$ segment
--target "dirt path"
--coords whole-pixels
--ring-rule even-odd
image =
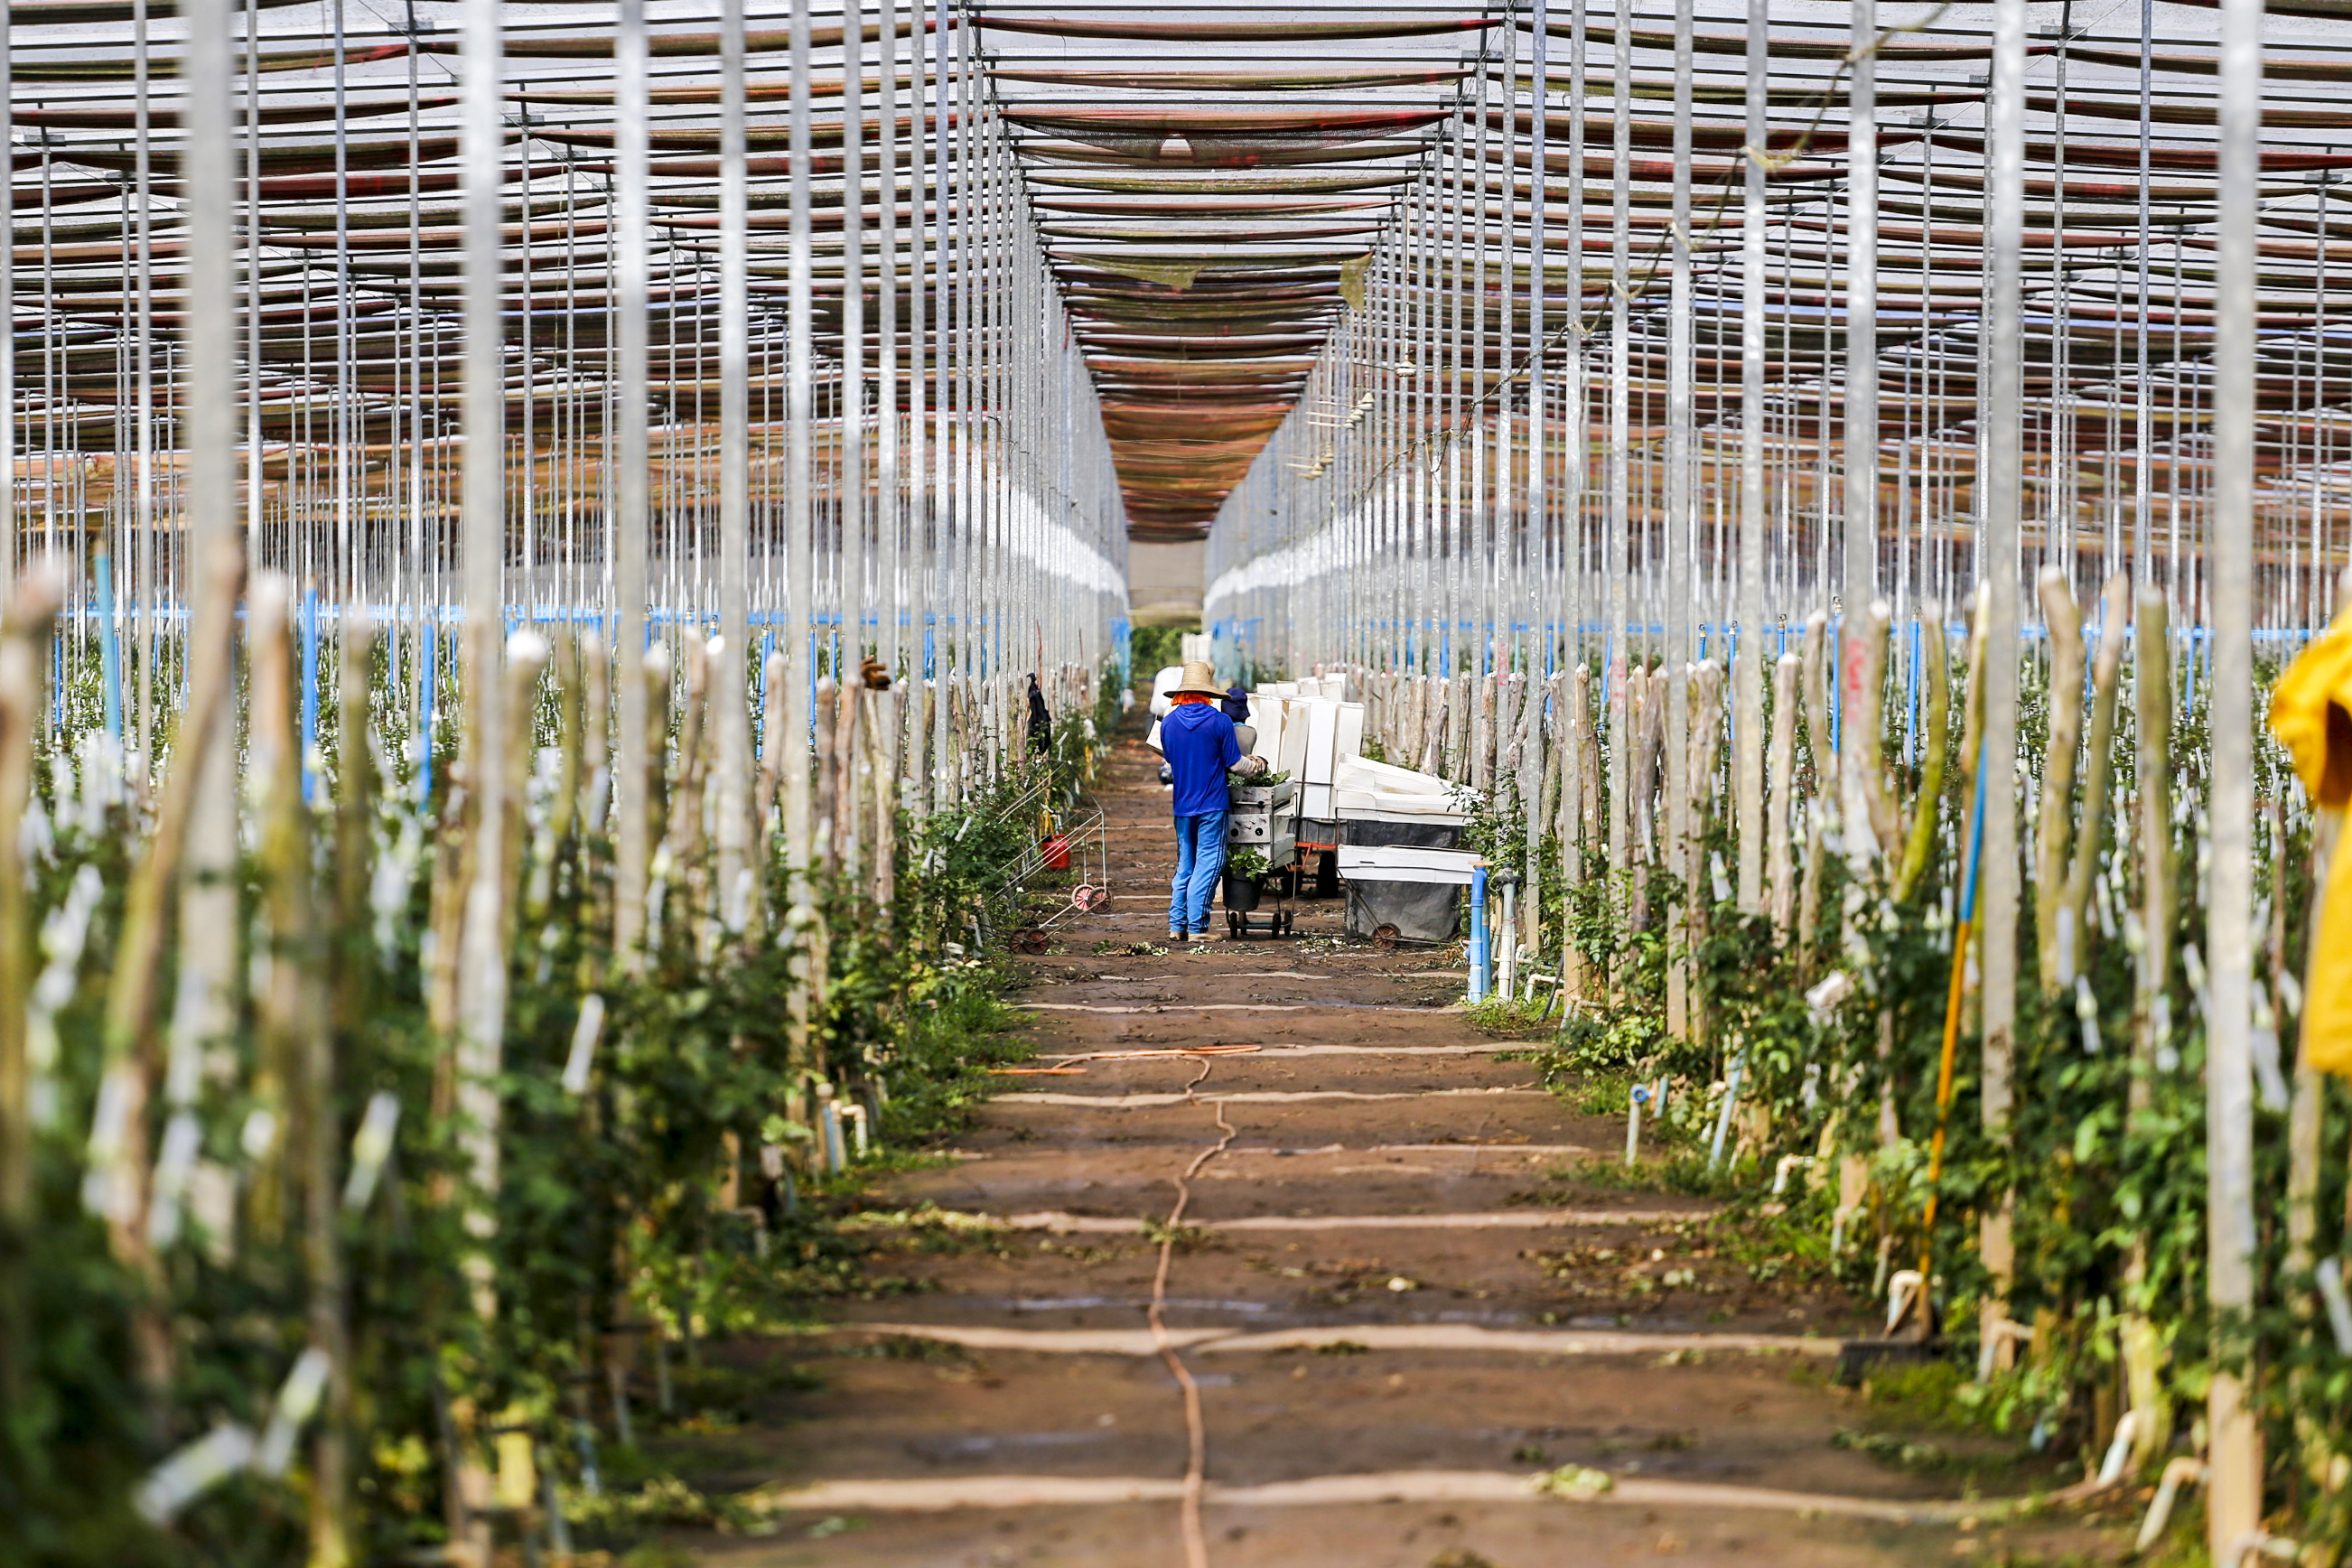
[[[1839,1336],[1862,1327],[1850,1301],[1759,1282],[1707,1242],[1700,1201],[1547,1178],[1621,1146],[1620,1122],[1576,1115],[1447,1005],[1461,988],[1442,955],[1340,945],[1337,904],[1302,903],[1296,939],[1159,954],[1095,955],[1092,944],[1160,942],[1173,848],[1149,752],[1123,741],[1104,798],[1113,838],[1113,910],[1066,937],[1069,953],[1030,961],[1026,992],[1047,1057],[1097,1053],[1078,1072],[1013,1077],[948,1165],[894,1179],[896,1198],[1003,1220],[1007,1227],[904,1260],[928,1289],[856,1304],[806,1356],[824,1382],[772,1436],[781,1534],[705,1552],[728,1564],[1184,1564],[1193,1400],[1202,1447],[1201,1551],[1219,1568],[1508,1568],[1654,1560],[1826,1568],[1969,1560],[2096,1544],[2068,1526],[2001,1531],[1937,1505],[1958,1483],[1891,1467],[1834,1439],[1864,1415],[1827,1376]],[[1570,1464],[1607,1470],[1612,1489],[1589,1501],[1538,1495],[1528,1477]]]

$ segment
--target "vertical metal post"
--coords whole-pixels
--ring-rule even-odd
[[[783,786],[786,865],[793,877],[790,895],[794,921],[803,921],[813,892],[808,880],[815,828],[809,758],[814,718],[812,422],[813,415],[811,156],[810,0],[793,0],[790,14],[786,493],[788,605],[784,642],[786,694],[784,732],[770,738]],[[805,1060],[808,977],[794,986],[795,1052]]]
[[[491,784],[506,751],[500,668],[504,542],[504,379],[501,321],[500,215],[503,178],[501,7],[496,0],[468,0],[462,14],[461,80],[464,281],[462,554],[466,602],[471,781],[478,802],[472,843],[475,874],[467,892],[459,975],[459,1106],[468,1121],[473,1194],[468,1235],[483,1242],[495,1223],[489,1195],[498,1188],[499,1097],[506,978],[503,907],[505,815]],[[489,1259],[485,1252],[467,1262],[477,1309],[486,1316],[496,1310]]]
[[[739,897],[738,885],[746,868],[749,801],[750,721],[744,697],[749,644],[748,201],[745,0],[721,0],[721,100],[719,195],[719,551],[720,668],[713,672],[711,689],[719,727],[718,869],[719,908],[727,926],[739,929],[749,916],[749,903]]]
[[[950,406],[950,392],[953,372],[961,363],[951,326],[961,315],[950,313],[949,213],[961,194],[951,191],[950,0],[934,0],[933,162],[931,179],[933,193],[930,350],[934,416],[932,521],[936,588],[933,638],[936,689],[933,713],[932,809],[942,810],[953,805],[958,759],[950,755],[950,704],[954,663],[950,654],[966,641],[964,626],[951,614],[960,603],[952,570],[962,514],[958,492],[951,484],[951,422],[961,402]]]
[[[1526,483],[1527,546],[1530,565],[1539,565],[1544,557],[1546,518],[1545,353],[1547,123],[1549,18],[1547,0],[1533,0],[1531,52],[1531,174],[1528,247],[1531,270],[1528,301],[1528,447]],[[1544,661],[1531,660],[1528,672],[1531,700],[1538,700]],[[1532,822],[1541,803],[1530,803],[1531,835],[1538,839],[1542,829]],[[1540,639],[1542,616],[1538,613],[1536,630]],[[1517,938],[1507,931],[1506,942],[1515,942]]]
[[[617,464],[610,483],[614,515],[606,537],[615,614],[617,757],[614,783],[614,952],[625,971],[637,965],[645,932],[650,853],[648,814],[650,767],[646,736],[648,704],[643,661],[647,640],[649,479],[647,306],[650,239],[647,134],[649,99],[646,0],[619,0],[614,45],[614,127],[615,171],[613,214],[616,374],[612,395]]]
[[[2021,283],[2023,237],[2025,0],[1997,0],[1989,112],[1988,163],[1988,307],[1981,428],[1979,594],[1987,624],[1983,734],[1979,766],[1990,780],[2010,781],[2016,766],[2020,596],[2019,568],[2022,397]],[[1999,1143],[2010,1137],[2017,990],[2016,945],[2019,894],[2017,798],[2012,787],[1988,788],[1982,837],[1981,1110],[1984,1129]],[[1979,1249],[1992,1283],[1985,1309],[1987,1331],[2006,1317],[2008,1288],[2014,1269],[2011,1205],[2005,1200],[1983,1215]],[[1847,601],[1850,619],[1863,608]]]
[[[1612,871],[1622,870],[1628,860],[1630,711],[1625,703],[1626,673],[1633,656],[1630,647],[1631,532],[1629,462],[1631,360],[1630,341],[1630,205],[1631,126],[1634,107],[1632,80],[1633,39],[1631,9],[1622,5],[1613,10],[1612,68],[1612,157],[1608,467],[1608,532],[1609,629],[1601,700],[1611,731],[1607,752],[1608,863]]]
[[[1879,463],[1876,324],[1877,165],[1875,126],[1875,0],[1852,0],[1848,147],[1846,353],[1842,450],[1844,483],[1841,650],[1842,712],[1849,715],[1867,710],[1861,685],[1875,584]],[[1842,837],[1855,874],[1866,877],[1878,858],[1878,844],[1869,818],[1863,759],[1876,748],[1880,738],[1850,722],[1840,725]]]
[[[1689,763],[1688,679],[1692,648],[1692,557],[1696,545],[1692,481],[1693,365],[1691,188],[1695,0],[1677,0],[1675,14],[1672,230],[1668,315],[1668,374],[1664,498],[1665,606],[1664,615],[1666,850],[1669,873],[1685,886],[1684,931],[1693,932],[1702,893],[1700,880],[1690,873],[1696,843]],[[1686,940],[1670,944],[1667,976],[1667,1028],[1677,1038],[1686,1033],[1689,1016],[1689,968]]]
[[[2214,498],[2208,551],[2212,658],[2210,710],[2211,757],[2207,1024],[2209,1301],[2215,1319],[2217,1362],[2209,1397],[2209,1543],[2216,1563],[2237,1562],[2248,1533],[2258,1533],[2263,1515],[2262,1435],[2249,1388],[2252,1312],[2256,1303],[2252,1088],[2251,1052],[2253,781],[2252,635],[2254,514],[2256,305],[2263,70],[2263,0],[2222,0],[2220,68],[2220,174],[2213,397]]]
[[[1743,169],[1740,464],[1740,504],[1738,538],[1737,648],[1734,680],[1738,745],[1735,752],[1737,805],[1738,905],[1747,914],[1760,912],[1765,852],[1763,670],[1768,653],[1764,640],[1764,541],[1768,523],[1764,458],[1763,405],[1766,352],[1766,196],[1769,0],[1748,0]]]
[[[840,657],[834,673],[838,685],[851,685],[865,652],[867,602],[866,442],[866,377],[865,295],[863,11],[844,8],[841,58],[843,79],[841,200],[843,216],[844,285],[837,411],[840,438],[835,489],[839,536]],[[863,837],[852,826],[852,842]],[[846,800],[838,810],[852,813]]]
[[[182,428],[188,453],[184,494],[188,584],[196,589],[234,561],[241,544],[236,529],[236,352],[235,204],[236,172],[230,89],[232,26],[228,0],[189,0],[183,114],[188,302],[184,332]],[[225,1034],[234,1025],[237,927],[235,715],[224,703],[213,719],[186,837],[177,1020],[184,1018],[190,1043],[198,1045]],[[224,647],[231,639],[234,607],[213,593],[191,593],[188,647]],[[13,426],[13,403],[0,399],[0,426]],[[13,480],[13,458],[0,468]]]

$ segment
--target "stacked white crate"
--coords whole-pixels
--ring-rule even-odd
[[[1271,770],[1286,773],[1302,786],[1297,814],[1308,819],[1331,821],[1336,776],[1340,766],[1360,755],[1364,731],[1365,705],[1344,700],[1344,675],[1263,684],[1251,696],[1251,717],[1257,732],[1255,754],[1265,758]]]
[[[1461,793],[1443,780],[1410,770],[1356,757],[1338,770],[1333,809],[1339,821],[1375,821],[1460,828],[1467,821]],[[1351,880],[1470,885],[1480,857],[1470,849],[1343,844],[1338,850],[1339,875]]]

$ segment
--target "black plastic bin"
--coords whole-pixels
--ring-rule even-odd
[[[1459,934],[1464,889],[1458,885],[1350,879],[1346,880],[1345,931],[1349,937],[1437,946],[1450,942]],[[1352,847],[1458,850],[1463,828],[1459,824],[1347,818],[1339,821],[1339,843]]]
[[[1458,935],[1465,889],[1457,884],[1363,880],[1351,878],[1346,881],[1345,931],[1350,938],[1388,941],[1423,945],[1443,945]]]
[[[1460,847],[1461,825],[1438,822],[1425,823],[1362,819],[1342,819],[1339,824],[1341,844],[1356,847],[1384,847],[1452,850]]]

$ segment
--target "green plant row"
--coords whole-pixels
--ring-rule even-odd
[[[1889,714],[1882,740],[1885,778],[1925,853],[1914,868],[1894,855],[1857,877],[1843,854],[1820,752],[1827,741],[1796,713],[1797,875],[1812,879],[1785,921],[1738,906],[1731,749],[1720,737],[1709,752],[1687,858],[1662,852],[1612,871],[1602,844],[1564,848],[1557,821],[1538,822],[1509,795],[1481,804],[1469,837],[1498,864],[1519,866],[1535,834],[1548,948],[1570,947],[1582,986],[1538,1054],[1555,1084],[1613,1083],[1616,1115],[1630,1084],[1666,1082],[1666,1144],[1724,1194],[1786,1202],[1784,1223],[1831,1239],[1830,1261],[1854,1290],[1883,1300],[1891,1274],[1927,1263],[1939,1327],[1953,1360],[1973,1380],[1987,1321],[2010,1322],[1968,1405],[1985,1422],[2097,1463],[2125,1412],[2136,1412],[2130,1472],[2151,1479],[2171,1456],[2200,1451],[2205,1397],[2217,1367],[2251,1376],[2264,1429],[2267,1511],[2274,1531],[2315,1546],[2306,1562],[2341,1563],[2352,1533],[2352,1347],[2338,1344],[2314,1278],[2322,1262],[2352,1252],[2347,1213],[2352,1100],[2341,1079],[2297,1069],[2296,1016],[2312,900],[2312,813],[2279,747],[2258,740],[2255,850],[2257,1308],[2248,1321],[2220,1321],[2207,1304],[2207,1095],[2203,1006],[2210,756],[2205,686],[2158,665],[2147,703],[2131,659],[2105,678],[2029,660],[2021,679],[2018,983],[2010,1117],[1987,1130],[1980,950],[1969,955],[1948,1104],[1937,1096],[1973,781],[1966,662],[1956,648],[1941,778],[1931,776],[1932,714],[1923,711],[1906,753],[1902,716]],[[2053,812],[2062,849],[2104,826],[2086,860],[2085,918],[2075,930],[2035,836]],[[2152,845],[2141,832],[2143,740],[2165,759],[2163,830]],[[2113,680],[2113,724],[2101,738],[2080,703],[2053,701],[2060,679],[2092,686]],[[1999,1269],[1983,1250],[1989,1221],[2007,1222],[2014,1259]],[[2086,801],[2095,738],[2108,767],[2104,802]],[[1670,1030],[1669,991],[1686,984],[1687,1025]],[[2145,712],[2166,716],[2169,738],[2139,733]],[[1929,1180],[1937,1126],[1947,1131],[1940,1172]],[[1604,782],[1613,737],[1597,732]]]
[[[628,1490],[636,1450],[714,1338],[791,1322],[857,1279],[856,1253],[835,1226],[856,1145],[905,1150],[952,1126],[1014,1044],[987,940],[1016,920],[1037,836],[1091,775],[1113,709],[1064,708],[1043,751],[984,732],[975,693],[950,691],[950,773],[963,781],[951,808],[916,816],[898,787],[934,770],[929,702],[863,696],[904,767],[844,773],[835,810],[884,813],[892,826],[793,863],[771,781],[750,780],[749,899],[723,887],[715,685],[701,665],[659,677],[657,768],[644,795],[650,884],[641,941],[617,947],[612,678],[574,638],[510,658],[520,723],[505,759],[478,756],[462,681],[440,690],[436,788],[423,805],[404,728],[416,693],[415,645],[379,638],[329,651],[318,752],[302,756],[288,630],[256,616],[228,675],[240,773],[234,845],[173,839],[168,825],[202,747],[184,722],[158,768],[127,767],[87,691],[50,703],[48,621],[21,605],[0,637],[0,835],[21,847],[0,879],[0,1563],[58,1565],[352,1563],[612,1536],[662,1512]],[[492,963],[470,968],[468,909],[495,811],[503,916]],[[188,966],[220,918],[232,960],[209,1015]],[[495,1050],[472,1036],[485,972],[499,986]],[[202,706],[204,658],[175,646],[190,682],[163,711]]]

